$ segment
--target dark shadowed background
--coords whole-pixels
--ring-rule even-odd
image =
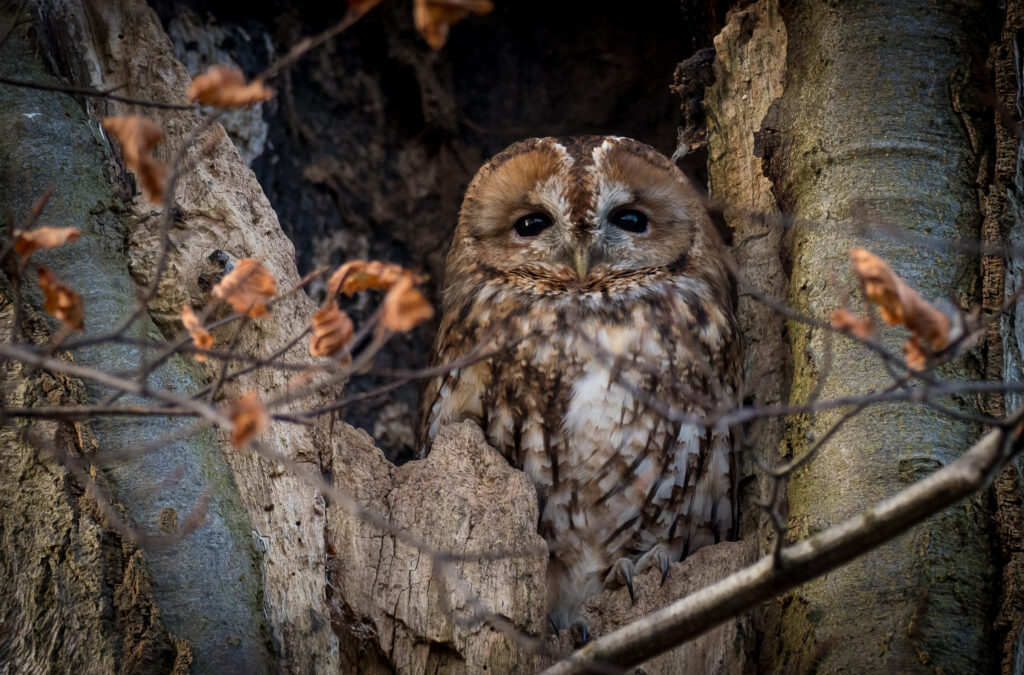
[[[307,56],[280,81],[280,96],[262,109],[262,118],[229,125],[295,246],[300,273],[351,259],[381,259],[428,273],[427,291],[435,302],[443,276],[444,259],[465,186],[485,159],[522,137],[551,135],[610,134],[634,137],[669,155],[676,149],[677,128],[684,122],[679,96],[671,91],[674,65],[708,44],[723,13],[714,3],[646,2],[564,2],[529,0],[499,2],[491,14],[459,22],[442,52],[434,52],[414,30],[409,3],[384,1],[348,32]],[[338,21],[346,4],[258,2],[154,2],[180,58],[194,73],[227,56],[252,75],[301,38]],[[391,457],[400,461],[411,457],[418,387],[413,383],[381,399],[355,404],[342,414],[348,422],[368,430]],[[393,339],[377,360],[379,368],[415,368],[426,364],[436,323]],[[346,307],[358,324],[377,303],[378,297],[362,297]],[[349,383],[350,395],[375,386],[375,379],[369,375]]]

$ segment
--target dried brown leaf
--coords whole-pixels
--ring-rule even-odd
[[[927,353],[925,349],[917,339],[916,337],[911,337],[903,346],[901,350],[904,356],[905,362],[908,367],[915,370],[923,370],[927,362]]]
[[[189,102],[225,108],[244,107],[271,99],[274,94],[273,90],[267,87],[259,79],[247,84],[241,69],[224,65],[214,65],[205,72],[196,76],[190,85],[187,96]]]
[[[869,318],[857,316],[850,312],[847,308],[843,307],[835,310],[831,316],[831,325],[838,330],[848,332],[860,338],[865,339],[869,338],[872,334],[874,330],[874,324]]]
[[[314,313],[312,320],[313,335],[311,337],[310,352],[312,356],[330,356],[342,349],[352,338],[354,331],[353,323],[347,314],[339,309],[336,303],[332,301],[325,307]]]
[[[263,403],[255,392],[250,391],[231,403],[230,416],[233,426],[231,437],[231,443],[236,447],[240,447],[246,444],[254,438],[268,429],[270,421],[269,415]]]
[[[430,304],[414,284],[414,276],[407,270],[391,288],[386,295],[382,303],[383,313],[381,322],[384,327],[395,332],[405,332],[433,316],[433,309]]]
[[[76,293],[69,287],[58,280],[47,268],[40,266],[37,271],[39,285],[44,295],[44,310],[48,313],[61,321],[69,328],[76,331],[84,330],[84,312],[81,296]]]
[[[125,165],[135,172],[150,201],[154,203],[161,203],[166,185],[167,167],[152,156],[151,150],[164,139],[164,131],[157,123],[140,116],[105,117],[102,122],[103,128],[118,141],[122,150],[122,155]]]
[[[328,279],[328,297],[333,298],[340,292],[350,297],[357,292],[370,289],[379,290],[387,290],[398,280],[404,271],[402,267],[398,265],[376,261],[364,261],[359,260],[347,262],[340,267]]]
[[[447,40],[451,26],[473,13],[479,15],[487,14],[493,10],[494,6],[492,0],[414,0],[414,24],[429,45],[436,50],[442,49]]]
[[[191,308],[187,305],[183,307],[181,316],[184,327],[188,332],[194,344],[198,349],[207,350],[213,346],[214,340],[213,336],[207,331]],[[196,361],[204,362],[209,358],[206,354],[201,352],[197,352],[192,355]]]
[[[59,228],[44,226],[28,231],[15,230],[13,234],[15,238],[13,247],[24,263],[37,249],[51,249],[76,240],[80,237],[81,232],[76,228]]]
[[[927,302],[894,273],[882,259],[863,248],[851,249],[852,269],[860,280],[866,297],[878,306],[883,320],[892,325],[905,325],[918,341],[918,347],[930,346],[933,351],[941,351],[949,345],[951,322],[945,314]]]
[[[246,314],[250,317],[260,317],[267,314],[266,299],[275,295],[277,291],[276,280],[260,263],[250,258],[238,260],[236,267],[221,280],[212,290],[212,295],[216,298],[224,300],[231,304],[235,311]]]

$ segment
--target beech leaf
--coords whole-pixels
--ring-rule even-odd
[[[433,316],[433,309],[427,300],[414,284],[414,276],[407,270],[390,289],[382,302],[383,313],[381,321],[384,327],[395,332],[407,332],[417,325]]]
[[[250,258],[245,258],[238,261],[236,267],[221,280],[212,290],[213,297],[227,301],[238,312],[246,314],[250,317],[259,317],[267,315],[266,299],[275,295],[277,291],[276,280],[260,263]]]
[[[231,437],[231,443],[236,447],[241,447],[269,428],[270,419],[266,409],[256,392],[250,391],[231,403],[230,416],[233,426]]]
[[[81,296],[76,293],[69,287],[61,282],[45,267],[40,266],[37,271],[39,284],[44,296],[44,310],[48,313],[61,321],[69,328],[76,331],[84,330],[84,312]]]
[[[51,249],[76,240],[80,237],[81,232],[76,228],[61,228],[42,226],[29,231],[15,230],[13,234],[15,238],[13,246],[24,263],[36,249]]]
[[[312,356],[330,356],[338,352],[351,340],[354,330],[353,323],[347,314],[339,309],[336,303],[332,301],[325,307],[314,313],[312,320],[313,335],[311,337],[310,352]]]
[[[447,40],[451,26],[472,14],[482,15],[490,12],[495,8],[491,0],[414,0],[414,22],[417,29],[429,45],[436,50],[442,49]]]
[[[240,108],[268,100],[274,96],[273,90],[267,87],[258,79],[248,84],[241,70],[232,66],[214,65],[205,72],[194,77],[187,94],[189,102],[224,108]]]
[[[167,167],[152,156],[151,150],[164,139],[164,130],[152,120],[139,116],[105,117],[102,122],[103,127],[121,146],[124,164],[136,174],[149,200],[158,204],[162,202],[166,183]]]
[[[181,316],[184,327],[188,332],[193,342],[198,349],[207,350],[211,348],[214,342],[213,336],[205,329],[192,309],[187,305],[183,307]],[[196,361],[204,362],[209,358],[206,354],[201,352],[197,352],[192,355]]]

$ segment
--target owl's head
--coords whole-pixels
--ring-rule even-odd
[[[627,138],[588,136],[583,137],[527,139],[509,147],[481,168],[467,190],[447,265],[449,294],[468,282],[498,279],[518,292],[549,297],[613,296],[632,292],[658,277],[678,277],[693,269],[706,271],[709,263],[721,273],[718,251],[701,197],[675,165],[651,147]]]

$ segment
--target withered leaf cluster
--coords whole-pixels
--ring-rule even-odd
[[[110,116],[103,119],[102,126],[120,145],[125,166],[135,173],[148,199],[159,205],[163,200],[167,182],[168,166],[152,156],[152,151],[165,137],[163,127],[144,116]],[[270,99],[273,95],[273,90],[267,87],[258,79],[249,84],[240,70],[231,66],[214,65],[205,72],[195,77],[190,85],[187,95],[188,102],[225,108],[235,108],[244,107]]]
[[[212,290],[212,294],[215,298],[227,301],[235,310],[252,318],[265,316],[268,312],[265,300],[277,294],[276,279],[260,263],[250,258],[240,259],[234,269],[226,275]]]
[[[340,294],[351,296],[364,290],[380,290],[387,291],[382,302],[380,327],[395,332],[406,332],[433,316],[433,308],[416,286],[423,278],[398,265],[376,261],[364,261],[358,260],[345,263],[332,273],[328,280],[328,295],[324,305],[314,316],[310,353],[315,356],[329,356],[337,353],[348,344],[353,334],[352,322],[348,316],[337,307],[336,297]]]
[[[84,330],[84,310],[81,296],[57,278],[47,267],[39,265],[37,269],[38,283],[44,299],[44,311],[64,323],[68,329],[79,331]],[[41,226],[28,230],[13,229],[11,247],[20,258],[21,266],[25,265],[35,251],[42,249],[52,249],[77,240],[81,235],[81,231],[76,228]],[[49,198],[50,190],[38,202],[29,221],[36,219],[43,206]]]
[[[124,164],[136,174],[147,196],[151,202],[158,204],[163,200],[167,174],[167,166],[152,156],[152,149],[164,140],[164,131],[158,124],[144,117],[138,116],[117,116],[105,118],[102,122],[103,128],[120,143]]]
[[[861,247],[855,247],[850,253],[852,261],[851,268],[860,282],[865,298],[878,307],[879,314],[888,325],[905,326],[912,334],[902,349],[907,366],[916,370],[924,369],[930,356],[946,349],[950,345],[951,321],[947,315],[923,299],[919,294],[896,275],[882,259]],[[831,318],[832,325],[839,330],[847,331],[861,338],[868,338],[874,331],[873,321],[866,317],[858,317],[844,307],[834,311]]]

